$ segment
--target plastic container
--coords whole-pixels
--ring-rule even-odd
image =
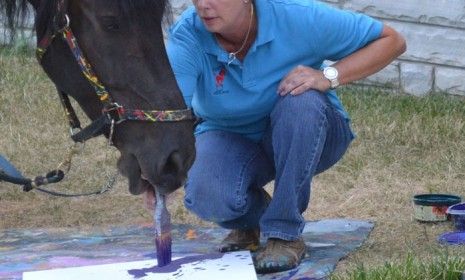
[[[446,245],[465,245],[465,232],[448,232],[440,235],[437,240],[438,240],[439,243]]]
[[[447,210],[447,214],[449,214],[450,215],[456,229],[456,230],[465,232],[465,203],[460,203],[450,206]]]
[[[8,175],[14,177],[21,178],[23,177],[20,172],[20,171],[17,170],[15,166],[14,166],[5,158],[1,155],[0,156],[0,172],[4,172]]]
[[[434,222],[447,221],[448,219],[447,211],[450,206],[457,204],[461,202],[461,197],[453,195],[447,194],[420,194],[414,196],[413,200],[414,204],[414,215],[415,219],[425,222]]]

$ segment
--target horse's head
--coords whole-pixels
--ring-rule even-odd
[[[165,52],[162,28],[162,19],[167,7],[164,0],[39,0],[29,0],[36,10],[36,28],[38,40],[42,39],[50,29],[59,29],[66,21],[65,14],[70,20],[69,25],[87,59],[115,102],[127,108],[146,110],[176,110],[186,108]],[[139,194],[154,185],[162,193],[170,193],[182,185],[194,158],[193,120],[167,123],[132,121],[125,121],[115,126],[112,141],[121,154],[118,164],[119,169],[129,180],[129,189],[132,194]],[[72,96],[80,105],[89,118],[96,119],[102,115],[102,106],[93,88],[85,78],[65,41],[58,34],[42,58],[41,63],[45,71],[60,91]],[[108,129],[104,134],[109,135]]]

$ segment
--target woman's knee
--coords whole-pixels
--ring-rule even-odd
[[[291,124],[296,122],[299,120],[305,120],[314,119],[320,116],[324,116],[330,103],[325,93],[323,93],[313,90],[311,90],[295,96],[287,95],[279,98],[271,114],[271,120],[277,120],[284,121],[288,120]]]
[[[287,95],[279,98],[275,107],[275,109],[280,110],[284,109],[289,110],[292,112],[311,109],[316,109],[322,107],[327,107],[329,102],[328,98],[325,93],[320,92],[315,90],[310,90],[298,95]]]
[[[221,185],[215,184],[212,182],[191,182],[185,185],[185,194],[184,203],[186,208],[200,218],[207,221],[219,223],[233,220],[240,217],[246,213],[246,198],[242,195],[227,191],[221,188]]]
[[[318,126],[322,125],[326,122],[328,110],[330,106],[328,98],[325,94],[317,91],[311,90],[296,96],[287,95],[283,97],[280,97],[271,114],[271,124],[273,129],[283,130],[287,134],[295,132],[301,134],[305,130],[311,130],[315,128],[314,125]]]

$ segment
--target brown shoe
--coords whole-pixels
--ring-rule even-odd
[[[279,272],[292,269],[298,266],[305,255],[306,251],[306,245],[302,238],[294,241],[289,241],[273,238],[269,238],[264,248],[260,249],[260,250],[255,257],[254,261],[256,272],[260,274]]]
[[[243,230],[238,230],[236,229],[231,231],[227,237],[220,243],[218,249],[221,253],[235,251],[244,250],[255,251],[258,249],[260,240],[260,233],[259,229]]]
[[[231,231],[227,237],[219,244],[218,250],[223,253],[227,252],[243,250],[248,250],[254,252],[259,248],[260,242],[260,231],[257,227],[257,229],[245,230],[240,230],[236,229]],[[265,198],[266,205],[268,205],[272,199],[270,195],[263,189],[263,193]]]

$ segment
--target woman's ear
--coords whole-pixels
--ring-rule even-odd
[[[40,0],[26,0],[35,8],[33,9],[37,10],[40,5]]]

